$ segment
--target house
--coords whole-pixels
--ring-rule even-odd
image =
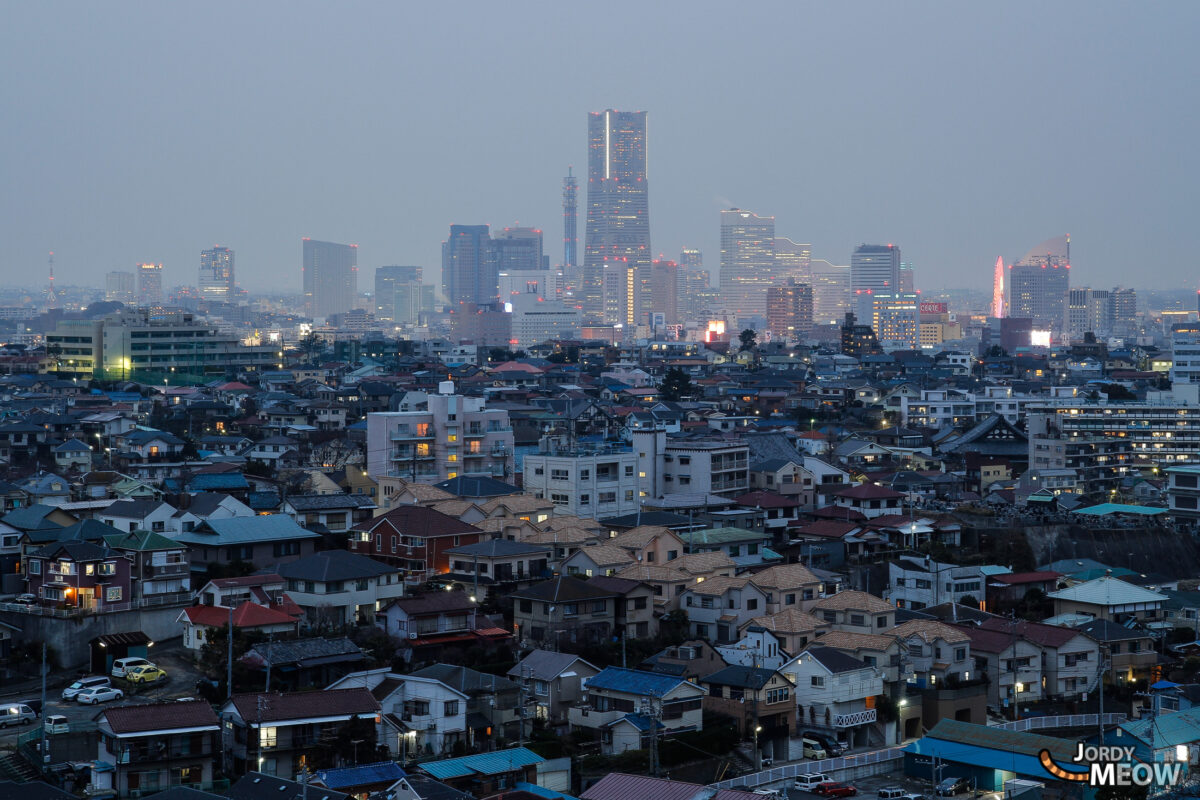
[[[342,550],[323,551],[278,565],[275,570],[286,582],[289,598],[303,610],[306,626],[321,628],[335,628],[348,624],[372,624],[376,616],[389,602],[404,595],[404,583],[399,569],[364,556]]]
[[[988,609],[995,612],[999,609],[1010,608],[1022,601],[1030,591],[1037,591],[1044,595],[1056,590],[1059,579],[1063,577],[1061,573],[1050,571],[1035,571],[1018,573],[1006,573],[988,576],[986,586],[986,600]]]
[[[724,668],[727,664],[717,650],[708,641],[694,639],[677,646],[670,646],[649,657],[639,665],[639,669],[678,677],[698,684],[701,677]]]
[[[981,629],[999,632],[1011,637],[1014,632],[1017,636],[1035,644],[1039,647],[1044,694],[1051,698],[1071,700],[1095,690],[1100,675],[1101,648],[1098,642],[1080,631],[1070,628],[1018,620],[1014,624],[1011,620],[992,616],[978,624]]]
[[[964,598],[972,598],[979,601],[984,599],[984,569],[978,566],[959,566],[954,564],[934,561],[928,557],[915,557],[908,556],[898,558],[888,564],[889,580],[883,595],[884,599],[894,603],[896,607],[916,610],[945,603],[963,604]]]
[[[75,470],[84,470],[90,468],[92,461],[93,453],[91,448],[78,439],[72,438],[52,448],[56,468],[68,472]]]
[[[310,785],[344,792],[353,797],[369,796],[373,793],[386,791],[394,784],[405,777],[405,772],[400,765],[391,760],[372,763],[361,763],[339,768],[319,770],[314,777],[310,779]]]
[[[286,515],[267,515],[263,516],[209,519],[193,531],[178,534],[173,538],[187,545],[192,571],[203,571],[213,564],[228,564],[234,562],[245,562],[257,569],[265,569],[313,555],[321,535],[306,530]]]
[[[740,639],[733,643],[717,646],[717,652],[729,666],[748,666],[775,669],[782,665],[790,656],[783,648],[780,638],[773,632],[750,622],[742,630]]]
[[[564,728],[568,720],[567,710],[577,703],[583,695],[585,683],[592,677],[600,672],[598,668],[574,654],[535,649],[505,673],[523,686],[535,705],[534,718],[556,729]]]
[[[1154,637],[1146,629],[1125,627],[1107,619],[1097,619],[1075,627],[1078,631],[1095,640],[1107,651],[1110,663],[1109,670],[1110,679],[1119,685],[1153,678],[1159,658]]]
[[[39,603],[44,606],[57,605],[62,607],[101,611],[130,607],[132,600],[132,588],[129,562],[123,554],[104,545],[86,541],[62,541],[47,545],[30,553],[26,559],[27,591],[37,596]]]
[[[864,518],[869,519],[887,514],[899,513],[904,494],[885,487],[870,483],[865,483],[841,489],[832,494],[835,508],[848,509],[862,514]]]
[[[518,783],[537,784],[537,766],[545,760],[523,746],[495,752],[427,762],[417,765],[416,770],[442,782],[453,789],[468,793],[475,797],[490,797],[514,788]]]
[[[144,530],[159,533],[176,533],[180,530],[176,524],[176,508],[155,498],[130,498],[115,501],[97,515],[100,520],[122,531]]]
[[[806,566],[796,563],[774,565],[751,575],[750,580],[767,594],[765,613],[772,614],[793,606],[808,608],[827,591],[834,591],[834,586],[828,586]]]
[[[451,571],[449,549],[477,542],[482,538],[482,533],[478,528],[430,508],[419,505],[397,505],[384,513],[353,526],[348,546],[348,550],[402,568],[408,582],[419,584],[433,576]]]
[[[220,751],[220,722],[208,702],[197,700],[185,700],[104,708],[97,718],[98,742],[96,760],[113,766],[112,786],[119,798],[142,797],[172,786],[182,786],[198,790],[212,790]]]
[[[354,524],[370,519],[370,512],[376,508],[374,501],[366,495],[354,494],[311,494],[309,495],[289,495],[280,506],[280,513],[290,516],[303,526],[310,529],[319,525],[332,532],[348,531]]]
[[[825,622],[834,630],[864,633],[887,633],[896,623],[896,607],[890,603],[866,592],[854,590],[846,590],[821,598],[811,605],[811,613]]]
[[[389,800],[474,800],[474,796],[450,787],[423,774],[415,773],[406,775],[393,783],[386,791],[383,796]]]
[[[377,741],[377,719],[382,707],[368,688],[355,687],[314,692],[236,694],[222,706],[220,716],[225,723],[223,747],[230,760],[227,765],[235,773],[242,773],[255,763],[264,774],[289,776],[300,774],[305,765],[301,761],[316,743],[346,730],[353,730],[356,737],[363,739],[364,752],[373,752]],[[350,727],[352,720],[360,723]]]
[[[382,715],[381,740],[388,748],[391,755],[402,763],[433,757],[443,757],[469,745],[466,721],[468,695],[435,679],[393,673],[386,668],[349,673],[329,686],[328,690],[357,687],[366,687],[380,704]]]
[[[568,713],[572,729],[589,729],[600,732],[602,753],[612,755],[634,749],[644,749],[650,733],[652,719],[658,720],[657,730],[676,732],[703,729],[702,707],[705,691],[702,687],[679,678],[661,674],[614,667],[608,667],[587,681],[585,702],[571,708]]]
[[[562,561],[561,568],[564,574],[581,578],[589,578],[596,576],[614,575],[636,563],[635,557],[626,549],[606,542],[595,542],[584,546]]]
[[[605,540],[604,544],[624,549],[637,563],[654,564],[664,564],[674,560],[687,551],[684,542],[677,533],[664,526],[644,525],[627,530],[614,538]]]
[[[842,631],[831,631],[821,634],[813,644],[843,652],[879,671],[889,695],[896,699],[904,698],[906,683],[912,678],[911,665],[907,660],[906,646],[900,639],[887,633],[866,633]]]
[[[157,533],[141,530],[135,532],[107,535],[103,541],[108,547],[123,554],[130,561],[131,599],[154,598],[165,600],[182,593],[190,593],[191,578],[186,548],[176,541]]]
[[[325,686],[357,667],[367,658],[364,652],[346,637],[327,636],[310,638],[260,642],[252,646],[240,660],[244,666],[264,674],[270,671],[272,686],[280,686],[288,691]]]
[[[767,593],[746,577],[730,577],[726,578],[712,578],[690,586],[683,592],[681,606],[688,616],[690,634],[698,638],[710,639],[719,644],[733,641],[741,627],[747,622],[765,612]]]
[[[476,586],[480,587],[482,594],[475,594],[481,600],[492,590],[488,587],[504,587],[544,579],[550,576],[549,562],[553,548],[549,545],[528,543],[498,538],[450,548],[446,552],[450,560],[449,579],[457,580],[474,592]]]
[[[542,583],[515,591],[510,595],[514,601],[514,627],[519,641],[528,641],[536,645],[546,643],[557,645],[563,642],[582,643],[596,643],[610,640],[616,629],[616,604],[622,594],[570,576],[558,576]]]
[[[970,680],[974,663],[970,656],[970,638],[962,629],[935,620],[911,619],[891,629],[888,633],[902,641],[908,649],[908,659],[912,664],[915,685],[922,688],[952,681],[956,682]]]
[[[637,639],[653,638],[658,635],[659,621],[655,613],[653,588],[649,585],[636,580],[606,576],[597,576],[586,581],[591,586],[614,593],[614,636]]]
[[[1024,704],[1040,701],[1043,697],[1041,650],[1036,644],[1016,635],[1015,630],[1007,633],[999,630],[989,630],[970,625],[957,625],[970,639],[971,654],[975,662],[975,669],[989,676],[988,691],[988,705],[998,709],[1002,708],[1025,707]]]
[[[790,656],[800,652],[809,642],[832,629],[829,623],[811,613],[803,611],[798,607],[786,607],[776,613],[752,618],[740,630],[743,634],[753,628],[759,628],[771,634],[779,644],[782,651]]]
[[[401,653],[406,660],[427,659],[437,656],[444,647],[469,647],[476,644],[487,645],[508,640],[509,634],[505,629],[493,627],[487,618],[477,614],[478,604],[475,598],[467,595],[464,591],[435,591],[394,600],[375,615],[377,623],[389,634],[401,640]]]
[[[735,503],[742,507],[762,510],[764,514],[763,526],[766,530],[774,532],[783,530],[792,522],[799,519],[799,512],[803,504],[796,499],[771,491],[756,490],[734,498]]]
[[[1164,595],[1107,575],[1049,593],[1048,597],[1054,602],[1054,615],[1073,614],[1082,614],[1096,618],[1120,622],[1131,619],[1145,622],[1163,618],[1163,604],[1169,599]]]
[[[467,695],[467,723],[472,746],[485,751],[494,750],[497,737],[515,739],[519,737],[523,719],[529,719],[528,709],[522,706],[520,686],[507,678],[477,671],[466,667],[441,663],[437,663],[411,673],[417,677],[435,679]]]
[[[178,458],[185,444],[179,437],[164,431],[141,429],[134,429],[121,433],[114,434],[111,439],[115,457],[131,460],[147,461],[152,460],[166,460]]]
[[[767,548],[772,538],[771,532],[760,530],[751,530],[735,527],[722,527],[706,530],[689,532],[683,536],[690,553],[726,552],[738,567],[748,567],[762,564],[769,560],[778,561],[781,557]]]
[[[883,692],[883,680],[878,670],[862,661],[838,650],[813,644],[778,670],[794,685],[797,720],[811,728],[827,731],[839,738],[845,737],[852,748],[869,743],[869,729],[877,719],[874,698]]]
[[[270,636],[276,634],[298,634],[300,614],[297,607],[291,605],[287,611],[283,605],[263,605],[246,600],[233,608],[210,605],[196,605],[185,608],[175,620],[183,627],[183,647],[198,653],[206,643],[212,641],[212,636],[220,636],[232,619],[233,629]]]
[[[265,605],[281,601],[286,583],[282,577],[272,572],[229,578],[216,578],[208,580],[195,594],[195,602],[205,605],[219,606],[229,608],[249,600]]]
[[[700,683],[707,691],[702,703],[707,710],[728,715],[737,721],[740,732],[744,738],[752,738],[767,756],[784,758],[787,754],[787,741],[794,732],[796,713],[795,685],[784,675],[772,668],[736,665],[731,665],[702,678]]]

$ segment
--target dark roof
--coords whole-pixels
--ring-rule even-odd
[[[44,558],[53,558],[64,555],[72,561],[76,562],[97,561],[112,557],[117,557],[117,553],[109,548],[89,542],[71,541],[52,543],[35,551],[29,555]]]
[[[77,800],[74,795],[41,781],[36,780],[18,784],[11,781],[0,781],[0,798],[21,798],[21,800]]]
[[[537,680],[549,681],[559,676],[579,661],[594,670],[600,671],[579,656],[573,654],[535,649],[510,669],[507,674],[516,677],[528,676]]]
[[[1143,631],[1128,628],[1105,619],[1097,619],[1074,628],[1101,642],[1106,642],[1147,638],[1150,634]]]
[[[414,774],[406,776],[405,780],[421,800],[472,800],[473,796],[458,790],[425,775]]]
[[[180,702],[165,702],[130,706],[110,707],[101,712],[114,733],[123,734],[190,728],[210,727],[219,731],[220,723],[210,704],[202,700]]]
[[[805,652],[812,656],[833,673],[845,672],[864,668],[866,663],[839,650],[821,646],[810,646]]]
[[[18,530],[26,531],[40,529],[51,529],[55,530],[63,528],[59,524],[46,519],[46,516],[59,509],[55,507],[39,503],[24,507],[15,509],[4,515],[0,521]]]
[[[467,667],[438,663],[412,673],[416,677],[435,679],[465,694],[487,693],[511,690],[518,688],[516,683],[506,678],[476,671]]]
[[[225,795],[218,795],[184,786],[175,786],[160,792],[146,797],[145,800],[226,800]]]
[[[389,785],[407,774],[398,764],[390,760],[368,764],[361,764],[342,768],[322,770],[318,771],[317,776],[321,783],[332,789],[346,789],[374,784],[385,783]]]
[[[292,664],[303,667],[329,663],[359,661],[365,658],[360,648],[345,637],[329,638],[320,637],[314,638],[256,644],[243,659],[255,662],[259,662],[264,665],[269,661],[275,667]]]
[[[493,497],[521,493],[521,488],[487,477],[479,477],[459,476],[433,485],[438,488],[460,497]]]
[[[739,687],[757,690],[765,686],[776,672],[771,669],[732,665],[724,668],[701,679],[701,683]]]
[[[615,592],[569,576],[559,576],[552,579],[512,593],[511,597],[549,602],[553,603],[608,598],[614,596]]]
[[[447,612],[461,610],[469,610],[477,608],[477,603],[471,600],[465,591],[436,591],[423,594],[394,599],[388,606],[395,606],[410,615],[416,615]]]
[[[104,634],[96,637],[91,641],[108,646],[125,646],[147,644],[151,641],[150,637],[141,630],[137,631],[123,632],[111,634]]]
[[[800,505],[796,500],[773,492],[757,490],[733,498],[734,502],[741,506],[764,508],[794,508]]]
[[[298,511],[310,511],[349,508],[353,509],[364,508],[374,508],[375,502],[365,495],[337,493],[339,494],[294,495],[287,496],[287,503]]]
[[[536,544],[511,541],[506,539],[498,538],[446,549],[446,554],[485,557],[502,557],[532,555],[549,552],[553,546],[549,544]]]
[[[599,520],[600,524],[607,527],[616,528],[626,527],[631,528],[646,525],[673,527],[685,526],[689,524],[689,518],[675,513],[663,511],[648,511],[646,512],[635,513]]]
[[[298,782],[256,772],[249,772],[228,789],[225,796],[231,800],[300,800],[305,797],[309,800],[348,800],[350,796],[337,791],[308,785],[307,789]]]
[[[286,693],[256,693],[235,695],[231,700],[242,719],[248,722],[269,722],[308,718],[347,716],[378,713],[380,704],[365,687],[319,691]],[[264,700],[260,707],[258,700],[261,696]]]
[[[115,501],[100,513],[102,514],[129,518],[143,518],[161,506],[164,502],[151,498],[128,498]]]
[[[289,563],[279,565],[276,572],[287,579],[323,582],[352,580],[372,577],[397,572],[397,568],[389,566],[365,556],[344,550],[331,550],[317,552],[311,555]]]
[[[640,581],[612,576],[594,576],[585,581],[589,585],[598,588],[603,591],[613,594],[619,594],[623,595],[643,584]]]
[[[454,517],[425,506],[415,505],[401,505],[371,519],[358,523],[352,527],[356,530],[364,530],[373,532],[381,526],[392,529],[404,535],[423,538],[468,533],[480,533],[479,529]]]

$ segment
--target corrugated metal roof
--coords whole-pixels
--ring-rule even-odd
[[[207,533],[202,530],[180,533],[175,539],[188,544],[214,547],[233,544],[294,539],[316,539],[320,535],[306,530],[287,515],[271,515],[208,520],[205,524],[214,533]]]
[[[369,764],[360,765],[344,768],[317,771],[317,775],[325,786],[332,789],[341,789],[385,782],[392,782],[407,775],[396,762],[385,761]]]
[[[762,800],[761,796],[756,795],[751,792],[731,789],[715,790],[700,784],[614,772],[607,775],[583,792],[580,797],[584,800],[645,800],[650,797],[656,800],[696,800],[701,797],[710,800]]]
[[[474,774],[491,775],[500,774],[543,762],[544,758],[523,747],[419,764],[418,769],[440,780],[469,776]]]
[[[596,688],[613,690],[643,696],[662,697],[685,681],[681,679],[654,673],[624,668],[608,667],[588,680],[588,689]]]
[[[1046,596],[1055,599],[1105,606],[1110,606],[1161,602],[1167,599],[1164,595],[1134,585],[1110,576],[1107,576],[1050,593]]]
[[[1142,741],[1149,742],[1151,735],[1150,730],[1153,725],[1153,741],[1155,749],[1171,748],[1180,744],[1192,744],[1200,742],[1200,708],[1192,708],[1171,713],[1160,714],[1155,717],[1122,723],[1120,727]]]

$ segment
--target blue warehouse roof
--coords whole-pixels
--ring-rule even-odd
[[[478,775],[497,775],[544,762],[542,757],[523,747],[509,749],[420,764],[418,768],[438,780],[443,780]]]
[[[1007,771],[1044,780],[1048,777],[1038,758],[1038,753],[1043,749],[1049,750],[1057,762],[1070,765],[1076,746],[1074,742],[1053,737],[1019,732],[947,719],[943,719],[924,737],[906,746],[904,753],[925,757],[936,756],[944,761],[997,770]]]

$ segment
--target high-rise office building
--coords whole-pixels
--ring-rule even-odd
[[[1007,316],[1033,319],[1034,329],[1060,331],[1066,326],[1066,309],[1068,297],[1070,261],[1069,254],[1069,236],[1060,236],[1042,242],[1009,268]]]
[[[357,246],[314,240],[305,237],[303,241],[303,290],[305,302],[305,313],[312,318],[324,318],[336,313],[342,313],[358,307],[357,266]]]
[[[813,323],[813,296],[811,286],[805,283],[798,283],[793,279],[789,278],[784,286],[770,287],[767,292],[767,327],[773,336],[786,341],[805,340],[811,332]]]
[[[1067,306],[1067,331],[1076,339],[1089,332],[1099,336],[1108,334],[1112,329],[1111,315],[1111,293],[1107,290],[1099,290],[1082,287],[1068,289]]]
[[[495,304],[498,294],[498,271],[488,225],[457,225],[451,225],[449,237],[442,245],[442,286],[450,311],[469,303],[476,306]]]
[[[1112,333],[1125,336],[1136,333],[1138,327],[1137,316],[1137,299],[1135,289],[1131,288],[1115,287],[1109,295],[1109,317]]]
[[[144,263],[138,265],[137,274],[137,302],[142,305],[158,305],[162,303],[163,299],[162,272],[163,264]]]
[[[234,265],[234,251],[227,247],[216,246],[201,252],[198,287],[202,298],[214,301],[228,302],[234,295],[235,288]]]
[[[578,239],[577,226],[578,178],[572,175],[573,170],[569,166],[568,175],[563,180],[563,268],[569,271],[578,266]]]
[[[666,259],[657,259],[652,261],[650,272],[651,278],[644,306],[646,311],[663,314],[667,324],[674,324],[679,317],[678,300],[679,266],[677,262]]]
[[[898,291],[902,293],[910,293],[915,291],[914,265],[910,262],[901,262],[898,274]]]
[[[586,320],[593,323],[620,324],[631,330],[641,318],[641,293],[651,259],[648,195],[647,150],[647,112],[622,112],[611,110],[590,112],[588,123],[588,181],[583,284],[583,303]]]
[[[824,259],[811,260],[810,266],[814,308],[814,323],[820,325],[829,325],[842,323],[846,312],[855,311],[851,302],[851,268],[847,265],[836,265]]]
[[[495,256],[496,268],[498,272],[534,270],[549,269],[549,258],[543,254],[543,232],[539,229],[528,227],[507,227],[493,235],[491,243]]]
[[[897,292],[900,282],[900,249],[892,244],[884,245],[872,245],[864,244],[856,248],[851,257],[850,272],[850,288],[854,299],[856,315],[859,319],[870,320],[873,314],[872,295],[877,293],[890,294]]]
[[[423,281],[423,268],[419,266],[398,266],[394,265],[376,268],[374,283],[375,316],[377,320],[394,322],[398,324],[417,324],[422,310],[422,301],[421,292]]]
[[[919,295],[913,292],[875,293],[870,295],[872,304],[872,316],[871,325],[876,334],[877,341],[886,350],[915,349],[919,346]]]
[[[811,245],[806,243],[799,243],[784,237],[776,237],[774,243],[776,281],[781,282],[790,279],[794,280],[798,283],[809,283],[811,279]]]
[[[106,274],[105,291],[105,300],[130,304],[136,301],[135,280],[135,273],[130,271],[111,271]]]
[[[749,211],[735,208],[721,211],[721,246],[720,283],[722,299],[726,307],[736,312],[740,319],[766,316],[766,290],[776,282],[775,247],[775,217],[761,217]]]

